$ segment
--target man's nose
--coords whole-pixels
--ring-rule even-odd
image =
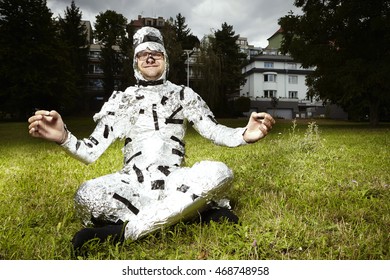
[[[147,58],[146,61],[146,62],[150,63],[154,63],[155,61],[154,57],[153,57],[152,53],[149,53]]]

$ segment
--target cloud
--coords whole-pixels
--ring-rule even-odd
[[[128,20],[137,19],[138,15],[146,17],[156,17],[161,16],[167,19],[171,18],[175,19],[177,14],[181,13],[186,19],[186,23],[194,35],[201,39],[204,35],[209,34],[211,30],[216,30],[221,28],[222,23],[226,23],[233,26],[235,33],[248,38],[249,43],[256,46],[266,47],[268,43],[267,40],[279,27],[277,22],[279,18],[287,14],[290,10],[297,11],[293,4],[294,0],[275,0],[271,1],[267,0],[191,0],[187,1],[175,0],[145,0],[141,1],[123,0],[75,0],[76,7],[79,7],[83,15],[83,19],[94,22],[96,15],[107,10],[113,10],[124,15]],[[67,6],[70,6],[72,0],[47,0],[48,6],[56,17],[59,13],[62,17]]]

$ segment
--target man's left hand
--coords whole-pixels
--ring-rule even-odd
[[[272,127],[275,123],[275,121],[271,115],[267,113],[260,113],[252,112],[247,125],[245,133],[243,135],[244,140],[248,143],[254,143],[263,138],[267,135],[272,128]]]

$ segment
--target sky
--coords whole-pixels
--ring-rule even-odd
[[[221,29],[221,25],[225,22],[233,27],[235,34],[248,39],[248,43],[257,47],[261,47],[265,48],[268,44],[267,39],[273,35],[279,28],[278,19],[286,15],[292,10],[296,15],[300,10],[293,5],[294,0],[143,0],[139,1],[129,0],[75,0],[75,3],[82,13],[82,19],[91,21],[92,25],[94,24],[96,15],[107,10],[113,10],[127,18],[128,22],[138,18],[138,14],[144,17],[163,17],[164,19],[175,18],[178,13],[185,17],[186,23],[191,32],[200,39],[205,35]],[[47,5],[53,14],[53,16],[63,16],[67,6],[71,6],[71,0],[47,0]]]

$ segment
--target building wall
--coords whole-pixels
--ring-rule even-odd
[[[260,55],[250,61],[247,66],[243,68],[243,72],[246,76],[247,81],[240,91],[240,96],[246,96],[252,99],[267,98],[275,97],[281,99],[288,99],[307,100],[307,87],[305,83],[306,74],[313,70],[307,69],[302,69],[301,64],[293,61],[290,57],[275,55],[276,56]]]
[[[308,118],[317,117],[341,119],[347,119],[348,115],[339,107],[335,105],[326,105],[321,101],[310,100],[307,96],[308,88],[306,85],[306,76],[315,69],[304,69],[301,64],[288,55],[284,55],[280,52],[280,48],[282,40],[282,30],[280,29],[268,39],[269,44],[265,50],[259,55],[252,57],[249,62],[242,70],[246,77],[246,84],[240,88],[240,96],[245,96],[251,99],[251,111],[260,111],[267,112],[277,118],[283,118],[287,119],[298,118]]]

